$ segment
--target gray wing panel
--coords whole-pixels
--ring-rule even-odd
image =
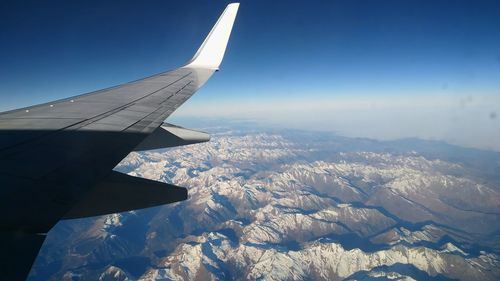
[[[192,96],[193,93],[205,83],[214,71],[205,69],[194,69],[185,68],[173,72],[159,75],[145,80],[142,84],[155,85],[155,90],[129,101],[108,114],[101,115],[91,119],[86,123],[78,126],[80,130],[103,130],[150,133],[154,130],[173,112],[188,99]],[[168,83],[170,83],[166,86],[162,86]]]
[[[45,237],[36,233],[45,233],[62,217],[78,203],[91,187],[102,185],[101,179],[105,177],[112,171],[113,167],[164,121],[171,113],[190,97],[212,74],[213,70],[179,69],[110,89],[30,108],[0,114],[0,198],[0,213],[6,214],[0,217],[0,235],[4,244],[2,250],[12,253],[18,253],[2,261],[3,265],[12,264],[12,280],[19,280],[26,275]],[[157,204],[176,201],[172,188],[161,189],[163,197],[147,197],[159,199]],[[148,207],[152,202],[129,204],[124,200],[121,207],[124,210],[133,206]],[[89,208],[84,209],[94,214],[101,209],[94,210]],[[123,194],[125,199],[134,198],[128,194]],[[146,186],[138,185],[138,190]]]
[[[199,88],[205,83],[214,71],[205,69],[181,68],[173,71],[167,72],[112,88],[70,98],[8,112],[0,113],[0,130],[13,130],[20,129],[24,130],[55,131],[65,129],[107,130],[120,131],[127,129],[139,121],[154,122],[158,118],[166,118],[195,92]],[[9,138],[9,142],[0,142],[0,151],[19,142],[16,138]],[[146,132],[152,132],[151,127],[147,126],[142,129]],[[137,126],[133,129],[141,128]]]
[[[21,209],[16,215],[2,218],[2,226],[7,229],[32,228],[38,232],[46,232],[87,190],[105,176],[131,151],[146,137],[163,123],[165,119],[194,93],[213,74],[213,70],[182,68],[164,73],[117,87],[52,103],[6,113],[0,115],[0,185],[16,187],[0,190],[0,212],[8,213],[12,208]]]

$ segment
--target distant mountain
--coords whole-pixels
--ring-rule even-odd
[[[438,142],[431,142],[412,139],[388,142],[341,137],[325,133],[309,133],[297,131],[244,131],[212,128],[215,137],[208,143],[165,150],[131,154],[115,169],[129,174],[189,187],[189,200],[171,205],[100,217],[61,222],[50,233],[32,272],[30,280],[314,280],[370,280],[387,279],[410,280],[500,280],[500,172],[500,154],[457,147]]]

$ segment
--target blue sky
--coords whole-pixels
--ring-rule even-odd
[[[218,74],[172,117],[219,117],[254,120],[279,126],[332,130],[347,135],[383,138],[418,137],[443,140],[467,146],[500,149],[491,139],[500,136],[499,110],[500,96],[500,1],[411,1],[242,1],[225,59]],[[125,82],[179,66],[190,59],[228,2],[223,1],[1,1],[0,7],[0,111],[79,94]]]

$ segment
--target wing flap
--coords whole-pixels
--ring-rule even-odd
[[[210,141],[210,135],[207,133],[199,131],[184,128],[170,124],[166,123],[159,127],[142,142],[133,150],[138,151],[151,150],[172,147],[180,146],[204,142]]]
[[[187,199],[187,189],[166,183],[135,177],[114,171],[106,179],[99,183],[86,194],[83,199],[76,204],[64,217],[64,219],[69,219],[95,216],[146,208],[156,206],[182,201]]]

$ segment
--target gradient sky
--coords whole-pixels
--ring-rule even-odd
[[[413,137],[443,140],[460,145],[500,150],[500,47],[500,1],[366,1],[242,1],[239,12],[221,70],[190,100],[174,114],[173,119],[192,118],[227,118],[253,120],[268,125],[336,131],[341,134],[386,139]],[[228,1],[0,1],[0,111],[26,106],[96,90],[178,67],[191,58]]]

